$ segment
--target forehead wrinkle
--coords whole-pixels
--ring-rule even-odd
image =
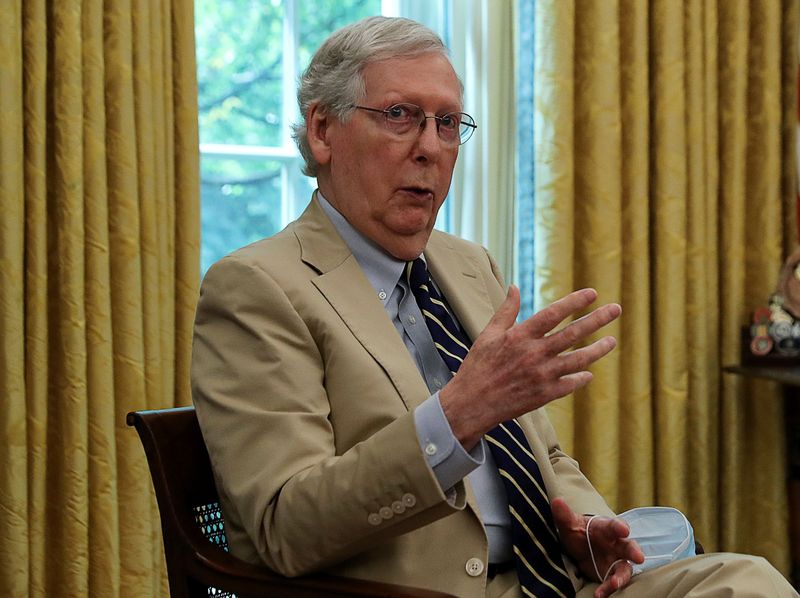
[[[367,101],[370,93],[377,94],[378,99],[373,99],[369,101],[382,103],[381,109],[397,103],[410,103],[420,106],[428,113],[432,112],[437,114],[463,111],[463,87],[451,63],[446,57],[436,53],[427,53],[418,56],[385,58],[367,63],[360,74],[364,93],[361,101]],[[448,89],[440,95],[437,90],[433,91],[433,100],[429,89],[417,84],[419,78],[410,77],[413,89],[402,88],[402,82],[397,82],[397,73],[400,68],[390,68],[388,77],[386,70],[375,71],[375,67],[380,67],[391,62],[406,64],[424,59],[428,59],[431,66],[437,61],[441,67],[445,65],[448,69],[448,78],[452,78],[455,88],[445,84]],[[375,75],[379,76],[381,83],[387,85],[386,89],[377,93],[374,88]],[[428,111],[425,104],[439,102],[436,111]],[[373,85],[371,91],[367,77],[368,73],[372,75]],[[414,72],[424,70],[423,68],[413,68]],[[448,97],[452,91],[456,91],[453,96]]]

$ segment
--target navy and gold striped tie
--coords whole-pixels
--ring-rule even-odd
[[[513,419],[502,423],[488,432],[485,436],[507,492],[512,526],[512,537],[516,568],[522,590],[526,595],[536,597],[575,597],[575,590],[566,572],[549,502],[539,468],[526,438],[517,421]],[[418,258],[408,264],[406,270],[407,281],[424,316],[435,345],[450,370],[454,376],[469,351],[470,342],[447,311],[442,298],[432,283],[424,261]]]

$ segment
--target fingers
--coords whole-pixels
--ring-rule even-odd
[[[580,515],[572,510],[563,498],[558,497],[551,502],[551,509],[563,547],[568,554],[575,558],[582,570],[591,578],[605,575],[595,592],[595,597],[605,598],[629,583],[634,569],[627,559],[634,555],[639,549],[635,542],[627,539],[630,529],[626,522],[620,519],[609,517],[591,517]],[[587,539],[584,534],[589,531],[594,552],[589,552]],[[629,550],[632,546],[636,551]]]
[[[645,557],[644,553],[641,548],[636,541],[632,540],[626,540],[625,542],[626,546],[624,558],[637,564],[641,564],[645,561]]]
[[[592,525],[590,532],[593,545],[608,547],[606,552],[616,559],[623,559],[639,564],[644,562],[644,554],[636,541],[628,539],[630,528],[626,522],[617,518],[603,518]]]
[[[554,302],[535,314],[523,323],[534,337],[542,337],[549,332],[570,315],[583,310],[596,300],[597,292],[593,289],[583,289],[573,292]]]
[[[548,402],[564,397],[589,384],[593,378],[593,374],[588,371],[580,371],[562,375],[553,382],[541,386],[541,394],[548,397]]]
[[[609,336],[600,339],[585,347],[557,356],[553,361],[554,373],[559,376],[565,376],[581,372],[587,369],[594,363],[612,351],[616,346],[616,338]]]
[[[572,293],[520,324],[516,324],[520,306],[519,288],[511,284],[505,299],[474,343],[457,376],[445,388],[440,397],[452,428],[455,418],[464,421],[455,423],[460,441],[469,443],[501,421],[531,411],[578,390],[593,379],[588,367],[617,346],[614,337],[605,337],[572,351],[564,352],[565,348],[619,316],[621,309],[616,303],[605,306],[573,322],[562,331],[549,335],[544,334],[566,317],[588,306],[597,296],[595,289],[585,289]],[[468,418],[455,415],[464,409],[470,414],[477,403],[481,403],[481,416]]]
[[[590,532],[592,542],[598,545],[603,545],[615,553],[614,558],[627,558],[628,545],[636,543],[627,540],[630,530],[628,524],[621,519],[608,517],[599,518],[594,525],[592,525]]]
[[[594,598],[606,598],[610,596],[616,591],[629,583],[632,577],[632,566],[626,561],[620,560],[615,563],[606,578],[595,591]]]
[[[552,329],[569,316],[586,308],[596,299],[598,293],[593,289],[583,289],[574,292],[548,306],[524,322],[520,326],[525,332],[535,338],[544,338],[548,344],[548,353],[552,355],[559,354],[618,318],[621,313],[621,307],[615,303],[607,304],[572,322],[561,330],[548,335]],[[610,346],[608,350],[614,349]]]
[[[644,561],[644,554],[636,541],[628,539],[630,532],[630,526],[624,521],[617,518],[613,518],[608,521],[608,526],[600,529],[600,532],[605,534],[605,541],[612,545],[616,546],[616,558],[620,558],[632,561],[636,563],[640,563]]]
[[[496,311],[494,315],[485,328],[483,332],[496,333],[506,331],[514,325],[520,309],[520,293],[517,285],[510,285],[508,289],[506,298]]]
[[[571,323],[563,329],[555,333],[551,334],[548,338],[551,344],[550,350],[554,353],[559,353],[574,345],[579,341],[595,332],[618,318],[621,313],[621,307],[615,303],[611,303],[603,306],[580,318]]]

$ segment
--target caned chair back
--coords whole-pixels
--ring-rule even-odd
[[[171,598],[284,597],[365,597],[452,598],[449,594],[409,587],[324,575],[312,575],[295,578],[286,578],[266,568],[241,561],[229,553],[223,517],[208,454],[193,406],[167,409],[130,412],[126,419],[128,425],[136,428],[142,442],[149,466],[160,514]]]

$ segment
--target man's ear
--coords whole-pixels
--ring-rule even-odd
[[[307,123],[307,137],[312,154],[319,165],[324,165],[330,162],[331,150],[329,136],[329,126],[331,123],[331,118],[329,112],[318,103],[313,103],[309,109],[306,121]]]

